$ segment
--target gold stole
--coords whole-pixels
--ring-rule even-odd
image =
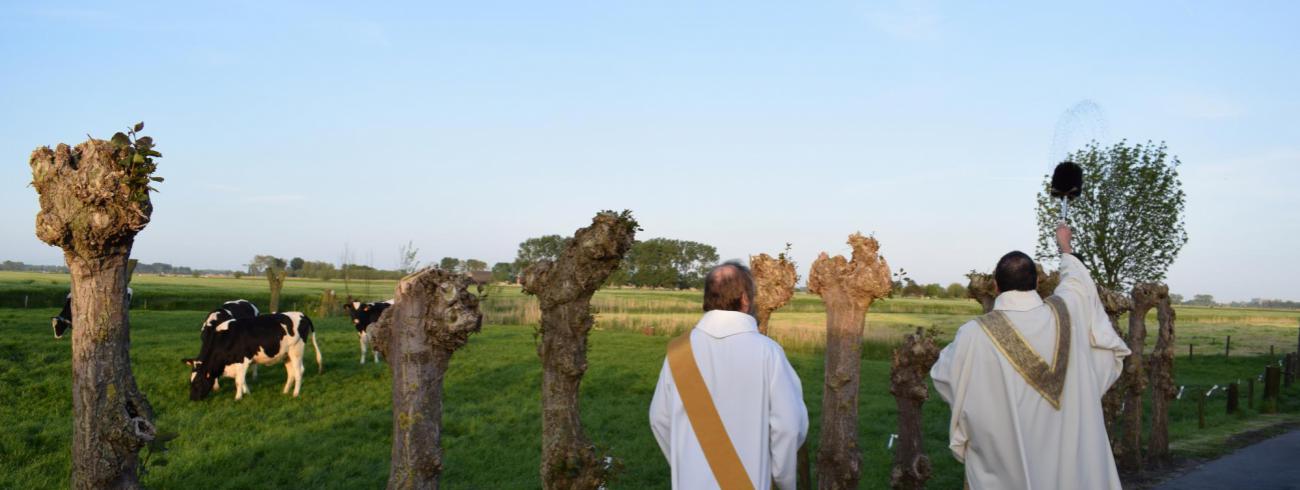
[[[996,310],[978,317],[977,321],[992,341],[994,345],[1027,382],[1032,387],[1037,391],[1056,409],[1060,410],[1060,397],[1064,387],[1069,360],[1071,340],[1071,325],[1065,303],[1060,297],[1054,295],[1045,299],[1045,303],[1050,307],[1056,320],[1057,330],[1057,339],[1052,365],[1048,365],[1029,345],[1023,337],[1013,326],[1005,314]]]

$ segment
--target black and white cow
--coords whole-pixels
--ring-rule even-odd
[[[244,319],[227,320],[213,328],[203,330],[201,351],[198,357],[186,362],[192,366],[189,398],[196,401],[206,398],[214,388],[214,380],[223,375],[236,379],[235,399],[240,400],[249,390],[245,379],[249,366],[254,363],[268,365],[283,361],[286,367],[287,377],[282,393],[288,393],[293,386],[293,396],[298,397],[304,370],[305,338],[310,337],[314,348],[319,372],[323,369],[320,352],[311,320],[301,312],[281,312]]]
[[[239,299],[225,302],[218,308],[211,311],[201,327],[201,332],[210,328],[214,328],[223,322],[234,319],[243,319],[257,317],[260,313],[259,309],[251,302],[243,299]]]
[[[361,353],[360,364],[365,363],[367,349],[371,343],[371,337],[368,331],[368,326],[379,319],[383,312],[393,304],[393,300],[391,299],[383,302],[365,303],[353,301],[345,305],[350,314],[358,334]],[[378,363],[378,352],[371,348],[374,362]]]
[[[62,308],[60,312],[57,316],[51,318],[52,328],[56,339],[62,338],[65,334],[72,326],[72,296],[70,292],[66,297]],[[127,292],[126,302],[128,309],[133,295],[132,289],[128,287]]]
[[[242,299],[225,302],[218,308],[211,311],[201,327],[201,340],[204,331],[215,328],[223,322],[234,319],[244,319],[256,317],[260,314],[259,310],[252,302]],[[255,363],[252,367],[252,378],[257,379],[257,367]],[[214,390],[219,390],[219,380],[214,379]],[[192,368],[194,359],[183,359]]]

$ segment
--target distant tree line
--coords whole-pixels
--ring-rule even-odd
[[[710,268],[718,263],[719,257],[714,246],[692,241],[663,238],[654,238],[635,242],[620,266],[607,279],[606,286],[629,286],[649,288],[683,289],[702,288],[704,276]],[[515,262],[498,262],[491,267],[494,281],[515,282],[520,271],[541,260],[555,260],[568,244],[570,238],[557,235],[548,235],[525,240],[519,246]]]

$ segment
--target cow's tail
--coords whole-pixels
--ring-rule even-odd
[[[316,339],[316,335],[314,326],[306,315],[302,316],[305,328],[310,335],[315,354],[316,361],[318,366],[318,374],[323,373],[322,354]]]

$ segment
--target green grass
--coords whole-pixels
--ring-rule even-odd
[[[132,360],[137,381],[155,408],[159,429],[180,433],[166,456],[167,465],[150,465],[143,481],[153,488],[236,488],[266,485],[321,488],[375,488],[386,482],[391,438],[390,377],[387,364],[359,366],[355,334],[344,317],[315,318],[327,368],[322,376],[308,368],[299,400],[279,394],[285,374],[280,366],[263,367],[251,395],[236,404],[230,381],[210,400],[198,403],[188,401],[187,368],[178,361],[198,351],[197,327],[206,310],[229,298],[243,297],[264,303],[266,282],[263,278],[224,279],[140,275],[133,279]],[[484,304],[489,323],[453,358],[446,382],[444,425],[444,483],[451,488],[536,488],[540,450],[539,365],[534,337],[535,301],[514,287],[492,287]],[[699,292],[606,289],[596,295],[597,330],[590,337],[589,369],[582,387],[583,420],[590,439],[621,460],[624,468],[611,488],[664,488],[668,470],[647,426],[646,414],[669,334],[687,329],[699,318]],[[67,275],[1,272],[0,283],[0,427],[0,488],[67,487],[71,430],[69,341],[52,339],[48,322],[58,303],[22,310],[20,295],[61,299],[67,288]],[[1171,437],[1177,455],[1200,457],[1219,453],[1230,435],[1293,418],[1300,409],[1300,386],[1285,391],[1281,416],[1260,416],[1257,409],[1226,415],[1222,390],[1207,402],[1207,429],[1198,429],[1194,391],[1257,375],[1273,357],[1237,354],[1267,352],[1271,343],[1281,352],[1295,348],[1297,311],[1179,307],[1178,312],[1179,355],[1176,368],[1178,382],[1189,386],[1185,398],[1172,404]],[[860,394],[860,446],[864,456],[862,488],[886,486],[892,454],[884,445],[895,428],[895,404],[888,392],[890,346],[917,326],[936,326],[943,341],[979,310],[973,301],[892,299],[875,303],[869,315]],[[791,305],[775,314],[772,327],[802,379],[813,428],[809,439],[815,444],[820,413],[824,311],[818,298],[798,293]],[[926,447],[935,466],[932,488],[959,488],[963,471],[946,450],[948,408],[937,396],[925,405]],[[317,299],[323,288],[342,290],[342,281],[289,280],[286,284],[286,308]],[[370,283],[368,298],[391,297],[392,281]],[[1234,356],[1225,359],[1216,338],[1233,335]],[[1198,343],[1196,358],[1184,357],[1188,340]],[[354,295],[366,293],[363,285],[353,282]],[[1154,343],[1154,314],[1147,322]]]
[[[159,429],[180,433],[165,457],[169,464],[149,467],[143,482],[153,488],[236,488],[268,485],[302,488],[373,488],[385,485],[391,440],[390,377],[387,364],[359,366],[354,334],[342,318],[317,319],[327,372],[319,376],[309,367],[299,400],[279,394],[285,372],[279,366],[263,367],[249,397],[235,403],[230,382],[205,403],[188,401],[187,370],[178,360],[197,351],[197,325],[202,311],[141,311],[132,313],[133,368],[138,382],[155,408]],[[450,488],[536,488],[540,447],[539,369],[532,327],[489,325],[453,358],[446,384],[444,424],[444,483]],[[0,408],[0,488],[52,488],[68,486],[71,413],[68,340],[53,340],[45,320],[54,310],[0,310]],[[646,414],[668,337],[601,329],[591,335],[590,366],[582,390],[583,419],[590,438],[622,461],[624,468],[612,488],[664,488],[668,469],[648,428]],[[859,439],[863,454],[863,489],[887,485],[891,454],[884,444],[895,428],[895,404],[888,392],[889,362],[880,354],[863,360]],[[1193,456],[1211,451],[1221,435],[1249,428],[1260,420],[1251,409],[1234,416],[1224,414],[1221,393],[1208,403],[1209,437],[1196,428],[1196,405],[1190,396],[1174,404],[1170,419],[1176,448]],[[963,470],[946,452],[947,406],[936,398],[925,405],[926,446],[936,467],[932,488],[959,488]],[[1179,382],[1203,387],[1256,374],[1267,359],[1206,357],[1178,363]],[[789,358],[801,376],[813,426],[811,440],[817,441],[823,359],[813,352],[791,352]],[[1300,389],[1291,389],[1283,403],[1284,410],[1297,410]]]

